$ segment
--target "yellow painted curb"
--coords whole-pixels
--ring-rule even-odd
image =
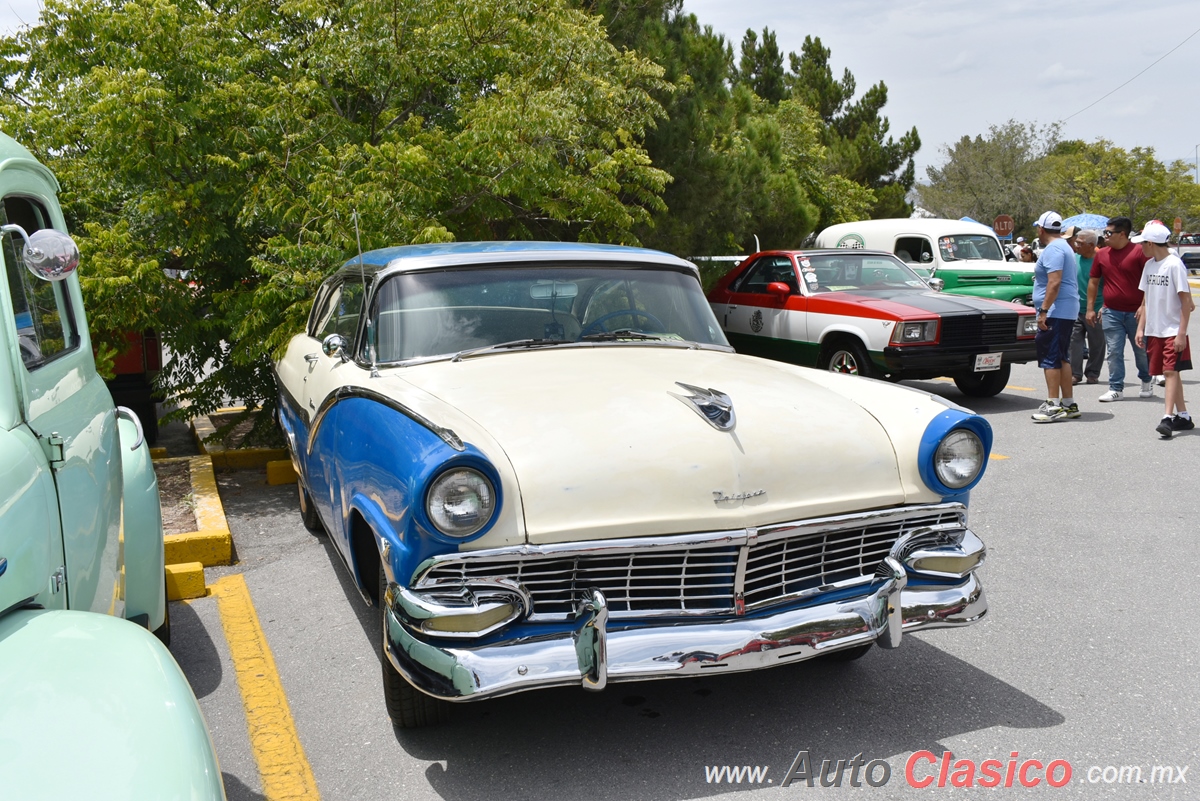
[[[265,467],[269,462],[289,458],[286,449],[270,448],[243,448],[245,449],[215,450],[210,453],[213,466],[226,469],[240,469]]]
[[[265,467],[269,461],[288,459],[287,449],[273,448],[243,448],[227,449],[219,442],[205,442],[206,438],[214,434],[216,429],[208,416],[201,415],[192,419],[192,429],[198,447],[211,458],[213,467],[223,469],[241,469]],[[244,407],[218,409],[216,413],[235,413],[244,411]]]
[[[199,531],[180,534],[164,535],[164,559],[167,564],[198,562],[205,566],[230,565],[232,558],[232,539],[228,529],[222,530]]]
[[[203,597],[206,593],[203,565],[197,562],[178,564],[167,564],[165,567],[167,598],[172,601]]]
[[[228,531],[228,525],[217,488],[211,459],[207,456],[190,457],[190,470],[197,524],[200,531]]]
[[[270,485],[280,485],[296,483],[297,476],[290,459],[266,462],[267,483]]]
[[[261,779],[264,797],[270,801],[301,799],[317,801],[319,793],[313,772],[304,752],[272,654],[254,607],[244,577],[238,573],[218,579],[210,589],[218,601],[218,609],[243,702],[250,741]]]

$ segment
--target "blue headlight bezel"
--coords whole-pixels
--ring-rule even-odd
[[[465,453],[446,460],[425,481],[420,493],[420,504],[413,511],[416,524],[430,536],[440,542],[455,546],[475,540],[486,535],[498,520],[504,502],[502,485],[498,473],[488,461],[470,453]],[[495,497],[492,515],[485,525],[477,531],[467,536],[459,537],[444,533],[434,524],[427,511],[429,494],[436,481],[449,472],[464,468],[473,470],[481,474],[491,483]]]
[[[918,456],[918,467],[922,479],[927,486],[948,500],[964,496],[979,483],[985,473],[991,450],[993,439],[993,433],[990,425],[983,417],[954,409],[948,409],[933,419],[926,428],[921,440]],[[968,430],[978,436],[984,448],[984,459],[978,475],[968,484],[960,488],[952,488],[943,483],[938,477],[935,465],[935,456],[938,448],[944,439],[952,432],[959,429]]]

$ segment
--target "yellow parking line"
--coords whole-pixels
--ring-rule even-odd
[[[255,611],[244,577],[240,574],[232,574],[219,579],[209,586],[216,600],[243,701],[251,745],[259,769],[265,798],[269,801],[281,801],[285,799],[319,799],[315,778],[299,738],[272,654]]]
[[[991,460],[1006,460],[1010,458],[1010,457],[1003,455],[993,453],[989,455]]]
[[[1009,390],[1026,391],[1030,392],[1035,391],[1035,388],[1023,387],[1024,386],[1007,385],[1005,388]]]

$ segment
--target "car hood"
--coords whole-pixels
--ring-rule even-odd
[[[497,459],[499,448],[516,473],[528,542],[537,543],[724,530],[899,504],[906,500],[892,443],[879,422],[863,408],[807,376],[808,370],[724,352],[637,345],[499,353],[405,369],[402,378],[467,416],[477,429],[457,433]],[[716,429],[684,399],[692,392],[679,384],[717,390],[731,399],[737,423],[731,432]]]
[[[1017,314],[1022,307],[993,299],[931,291],[915,291],[911,289],[880,289],[836,292],[815,296],[821,299],[835,300],[878,308],[882,311],[899,316],[906,316],[921,313],[931,313],[941,315],[967,314],[975,312],[1002,313]]]

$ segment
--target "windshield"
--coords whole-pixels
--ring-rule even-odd
[[[921,291],[929,289],[923,280],[898,259],[887,255],[858,255],[851,250],[844,253],[811,256],[801,259],[801,268],[805,283],[810,292],[828,292],[885,289],[910,289],[914,291]]]
[[[377,361],[383,363],[450,354],[511,343],[550,345],[595,340],[618,340],[636,344],[669,341],[728,346],[695,276],[667,268],[607,263],[593,267],[576,262],[405,273],[387,279],[378,291],[371,310]]]
[[[951,261],[967,259],[978,259],[1004,261],[1004,256],[998,242],[995,238],[981,234],[943,236],[939,238],[939,245],[942,261]]]

